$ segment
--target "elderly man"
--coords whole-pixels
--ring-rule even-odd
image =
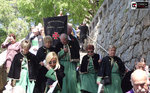
[[[149,90],[148,84],[147,81],[147,75],[145,71],[141,70],[137,69],[139,70],[135,70],[131,75],[131,82],[133,86],[133,89],[126,93],[150,93]]]
[[[80,49],[79,43],[76,37],[71,34],[73,30],[72,26],[73,25],[68,23],[67,31],[68,39],[72,41],[73,43],[74,41],[74,44],[77,48],[78,50],[77,51],[81,50]]]
[[[73,41],[69,40],[68,41],[68,36],[65,34],[61,34],[60,38],[61,44],[58,46],[61,46],[60,50],[61,49],[58,53],[59,61],[60,59],[60,64],[64,66],[65,69],[64,70],[65,76],[63,80],[63,82],[62,93],[79,93],[78,91],[77,80],[76,75],[77,77],[76,70],[77,66],[79,63],[79,51],[77,51],[77,47],[78,46],[74,45]]]

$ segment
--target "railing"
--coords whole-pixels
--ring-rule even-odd
[[[102,46],[95,41],[89,36],[87,36],[88,38],[94,42],[102,49],[108,54],[108,51]]]

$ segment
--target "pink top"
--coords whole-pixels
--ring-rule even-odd
[[[13,44],[10,43],[6,44],[2,44],[2,48],[7,48],[6,62],[6,67],[10,67],[14,57],[19,51],[20,49],[20,44],[21,43],[17,42]]]

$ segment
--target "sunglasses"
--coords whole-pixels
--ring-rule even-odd
[[[88,51],[88,53],[93,53],[95,51]]]
[[[50,61],[49,64],[53,64],[51,63],[55,64],[56,62],[56,60],[52,61]]]

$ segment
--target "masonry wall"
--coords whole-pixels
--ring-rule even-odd
[[[98,43],[99,44],[97,44],[90,39],[88,39],[88,43],[91,43],[95,45],[96,49],[95,51],[98,53],[100,53],[104,56],[108,54],[102,49],[101,49],[99,45],[103,46],[106,50],[108,50],[108,46],[111,44],[115,45],[117,48],[117,56],[121,57],[122,60],[127,63],[126,65],[131,68],[133,67],[134,63],[137,59],[138,58],[142,57],[142,56],[146,58],[147,64],[150,64],[150,1],[149,4],[149,9],[140,9],[132,10],[130,6],[131,0],[104,0],[104,2],[100,8],[89,26],[90,33],[90,37],[95,41]],[[139,0],[141,1],[143,0]]]

